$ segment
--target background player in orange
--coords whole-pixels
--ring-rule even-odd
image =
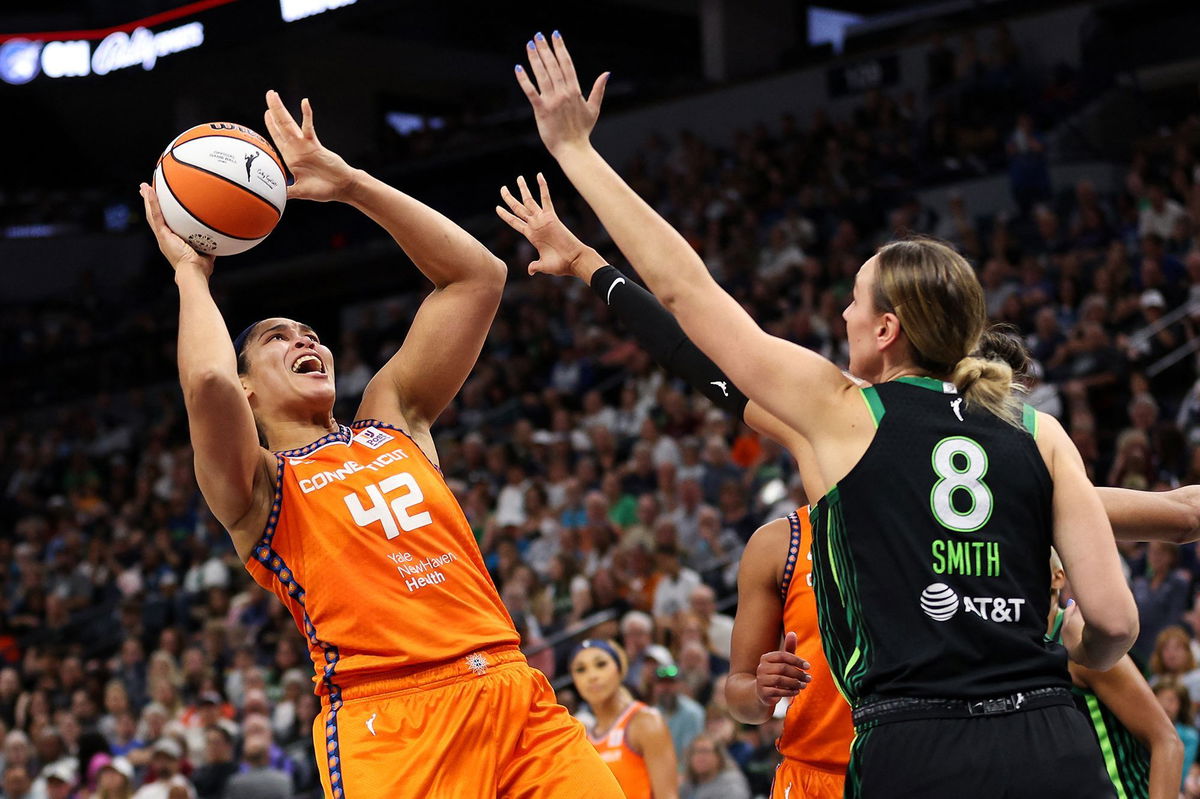
[[[402,347],[369,383],[352,426],[334,421],[334,360],[310,327],[281,317],[252,324],[233,344],[208,286],[215,260],[196,253],[165,226],[152,188],[142,184],[147,216],[161,250],[174,269],[180,300],[178,360],[200,488],[254,578],[284,601],[309,645],[323,706],[313,729],[323,787],[328,797],[620,796],[619,786],[586,739],[585,730],[560,707],[542,673],[530,669],[517,648],[518,636],[487,573],[468,523],[438,471],[430,426],[462,385],[477,358],[502,292],[506,267],[465,231],[425,205],[352,167],[318,142],[307,100],[298,126],[274,91],[267,94],[266,124],[295,179],[290,198],[348,202],[385,228],[435,287],[419,309]]]
[[[616,777],[627,799],[677,799],[678,769],[670,731],[658,711],[635,699],[622,682],[628,665],[625,653],[613,642],[600,639],[588,639],[579,644],[568,659],[569,670],[578,694],[588,705],[595,718],[595,726],[589,732],[590,740]]]

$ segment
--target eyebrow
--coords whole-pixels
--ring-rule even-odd
[[[291,326],[287,323],[280,323],[265,330],[260,333],[259,340],[261,341],[263,337],[273,332],[281,330],[285,330]],[[310,333],[317,336],[316,331],[309,326],[304,324],[299,324],[299,328],[302,333]]]

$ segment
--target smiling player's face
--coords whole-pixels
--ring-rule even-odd
[[[335,398],[333,360],[332,352],[321,343],[316,333],[306,325],[286,318],[273,318],[257,323],[246,345],[246,356],[249,367],[246,375],[249,394],[259,407],[278,407],[303,415],[316,411],[331,410]]]

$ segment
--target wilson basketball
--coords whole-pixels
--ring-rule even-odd
[[[179,135],[169,144],[156,165],[153,182],[166,224],[199,252],[221,256],[243,252],[263,240],[279,222],[286,200],[286,177],[282,161],[267,139],[247,128],[233,123],[216,122],[196,126]]]

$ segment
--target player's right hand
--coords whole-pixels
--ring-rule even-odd
[[[188,268],[198,269],[205,277],[211,276],[216,257],[198,252],[168,227],[162,214],[155,190],[149,184],[141,183],[139,190],[144,202],[146,219],[157,241],[160,250],[176,272]]]
[[[544,176],[540,172],[537,177],[540,190],[541,205],[534,199],[523,176],[516,179],[521,199],[514,196],[505,185],[499,192],[510,210],[497,205],[496,212],[511,227],[526,238],[537,251],[538,259],[529,264],[528,274],[574,275],[586,281],[590,280],[592,272],[604,264],[603,259],[591,248],[583,244],[557,217]]]
[[[793,632],[788,632],[785,637],[782,649],[763,654],[756,671],[756,691],[759,701],[765,706],[774,706],[780,699],[795,696],[805,688],[811,677],[807,672],[811,665],[795,654],[797,635]]]
[[[558,157],[565,148],[588,145],[590,134],[596,123],[610,72],[603,73],[597,78],[587,99],[583,97],[571,57],[561,36],[557,31],[548,38],[539,33],[526,45],[526,52],[536,83],[520,65],[515,68],[517,80],[533,107],[538,130],[543,142],[552,155]]]

